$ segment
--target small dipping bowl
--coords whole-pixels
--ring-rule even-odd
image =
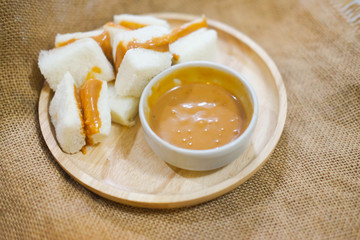
[[[239,157],[248,147],[251,141],[251,136],[255,127],[258,115],[258,103],[257,98],[253,89],[249,82],[240,74],[226,66],[211,62],[201,61],[195,61],[176,65],[167,69],[156,76],[151,80],[142,93],[139,106],[139,114],[141,123],[144,130],[146,140],[156,155],[168,163],[176,167],[189,170],[200,171],[213,170],[225,166]],[[159,137],[149,125],[150,113],[149,98],[154,94],[163,94],[175,86],[179,86],[188,82],[181,81],[189,70],[196,76],[201,76],[202,79],[195,78],[190,83],[200,83],[215,84],[221,86],[237,98],[242,103],[243,96],[237,96],[246,94],[248,101],[247,105],[252,105],[252,110],[249,110],[251,116],[247,116],[248,120],[248,125],[242,134],[238,137],[226,144],[215,148],[200,150],[187,149],[173,145]],[[223,76],[227,76],[232,82],[226,83],[226,77],[222,79],[211,77],[214,71],[220,72]],[[203,80],[205,70],[207,76],[212,80]],[[203,72],[199,75],[196,71]]]

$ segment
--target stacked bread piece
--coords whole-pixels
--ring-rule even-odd
[[[200,18],[173,29],[169,25],[165,20],[149,16],[123,14],[114,16],[113,22],[107,23],[99,29],[87,32],[81,32],[62,34],[57,35],[55,41],[55,49],[40,52],[38,64],[41,71],[50,87],[55,93],[50,105],[49,111],[58,142],[63,151],[69,153],[79,152],[85,146],[100,143],[110,134],[111,122],[118,123],[125,126],[134,126],[138,109],[139,99],[143,90],[150,80],[159,73],[174,64],[195,60],[204,60],[215,61],[217,32],[207,28],[206,18]]]
[[[42,73],[49,84],[49,85],[52,90],[56,91],[58,85],[66,72],[70,73],[74,79],[76,86],[79,87],[84,83],[89,72],[95,67],[96,67],[102,70],[95,74],[97,78],[104,81],[111,81],[115,77],[113,68],[111,64],[105,56],[101,48],[96,41],[90,38],[85,38],[62,47],[56,48],[52,50],[40,52],[38,64]]]
[[[113,48],[113,57],[115,60],[115,65],[117,67],[117,74],[115,83],[116,93],[121,96],[129,96],[139,98],[143,90],[152,77],[171,66],[172,60],[172,55],[169,51],[169,46],[166,35],[170,32],[166,27],[158,26],[148,26],[136,30],[120,33],[116,35],[113,43],[116,48]],[[156,43],[154,39],[159,39]],[[166,38],[163,42],[162,38]]]
[[[170,37],[170,51],[174,56],[174,63],[181,63],[191,61],[202,60],[211,61],[215,61],[216,57],[217,41],[217,32],[211,29],[207,29],[207,24],[206,19],[205,17],[197,19],[172,30]]]
[[[69,72],[66,72],[63,77],[62,81],[58,84],[57,89],[51,102],[49,108],[49,112],[53,124],[55,129],[57,140],[60,145],[65,152],[70,153],[75,153],[79,151],[85,144],[85,136],[83,122],[83,117],[77,97],[76,92],[76,88],[74,80],[72,76]]]

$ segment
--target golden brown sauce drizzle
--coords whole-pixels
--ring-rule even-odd
[[[95,40],[102,49],[102,50],[107,58],[110,62],[111,63],[113,63],[112,50],[110,35],[109,35],[108,31],[105,31],[100,34],[100,35],[92,37],[91,38]],[[56,43],[56,48],[65,46],[76,41],[79,39],[73,38],[67,41]]]
[[[86,136],[84,129],[84,123],[82,110],[80,104],[80,102],[77,89],[75,83],[74,85],[74,94],[76,102],[79,115],[80,121],[81,119],[81,134],[85,136]],[[87,150],[86,149],[86,145],[84,145],[81,149],[80,151],[84,154],[86,154]]]
[[[110,36],[111,35],[107,32],[109,31],[104,31],[104,32],[97,36],[91,37],[93,39],[97,42],[102,49],[105,55],[110,62],[111,63],[113,63],[112,48]]]
[[[78,39],[73,38],[72,39],[62,42],[57,43],[55,47],[57,48],[65,46],[76,41]]]
[[[164,52],[169,51],[169,40],[167,36],[166,35],[159,37],[155,37],[150,40],[147,41],[142,43],[136,42],[135,40],[128,43],[127,48],[130,49],[135,48],[139,48],[150,49],[155,51]]]
[[[126,45],[128,46],[124,46],[123,42],[119,42],[119,43],[116,50],[115,63],[115,69],[117,70],[119,67],[127,51],[131,49],[138,48],[142,48],[161,52],[165,52],[169,51],[169,40],[168,35],[164,35],[164,36],[152,38],[152,39],[145,42],[138,42],[135,40],[131,41]]]
[[[203,16],[202,21],[189,24],[185,24],[177,28],[173,29],[171,33],[170,34],[169,40],[170,44],[174,42],[180,38],[185,36],[201,28],[207,27],[207,22],[205,16],[204,18]]]
[[[101,69],[98,67],[96,66],[95,65],[87,75],[86,80],[93,79],[91,78],[96,78],[95,76],[95,72],[96,73],[100,74],[101,73]]]
[[[120,22],[119,25],[129,29],[134,30],[148,26],[148,25],[135,22],[127,21],[124,20]]]
[[[83,154],[85,155],[87,153],[87,149],[85,144],[80,150],[82,153]]]
[[[190,67],[188,68],[175,71],[152,87],[153,94],[148,98],[148,103],[150,110],[146,113],[150,126],[159,137],[172,144],[183,148],[192,149],[209,149],[218,147],[230,142],[240,136],[245,130],[249,124],[253,113],[252,105],[244,86],[233,76],[214,69],[203,67]]]
[[[115,72],[117,72],[119,67],[120,67],[120,65],[128,49],[124,46],[123,42],[121,40],[118,45],[116,49],[115,60],[114,64],[115,66]]]
[[[101,125],[101,120],[99,116],[99,113],[97,105],[102,85],[102,81],[95,79],[88,79],[80,89],[80,98],[82,107],[84,114],[84,118],[85,130],[88,144],[91,145],[93,144],[91,136],[97,133],[99,133]]]
[[[86,136],[86,140],[89,145],[93,145],[93,141],[91,136],[95,134],[100,132],[101,124],[101,120],[99,115],[98,106],[98,101],[100,93],[102,86],[102,81],[94,78],[94,72],[102,71],[98,67],[94,67],[90,73],[89,73],[85,82],[80,88],[79,92],[81,105],[83,110],[85,130]]]
[[[173,53],[172,56],[173,54],[173,59],[174,61],[178,61],[180,58],[181,57],[177,54]]]

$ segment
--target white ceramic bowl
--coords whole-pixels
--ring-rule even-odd
[[[153,78],[143,91],[140,101],[139,108],[139,114],[141,123],[145,133],[145,137],[148,143],[155,153],[163,160],[172,165],[183,169],[200,171],[216,169],[225,166],[239,157],[248,147],[251,141],[251,136],[255,127],[258,115],[258,103],[257,98],[253,89],[249,82],[240,74],[228,67],[216,63],[203,61],[195,61],[176,65],[167,69]],[[236,139],[225,145],[216,148],[204,150],[192,150],[178,147],[167,142],[159,137],[150,127],[147,119],[147,115],[149,111],[148,98],[152,93],[152,87],[166,76],[176,70],[186,70],[187,67],[204,67],[222,71],[232,75],[243,84],[253,107],[253,114],[246,130]]]

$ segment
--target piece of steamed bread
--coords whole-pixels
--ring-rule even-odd
[[[114,22],[117,24],[133,29],[137,29],[143,27],[152,25],[156,25],[165,27],[169,29],[170,28],[169,24],[165,20],[150,16],[145,16],[126,14],[121,14],[119,15],[114,15]]]
[[[115,84],[116,91],[119,96],[130,96],[139,98],[144,88],[150,79],[171,65],[172,54],[169,52],[160,52],[152,50],[139,48],[134,48],[127,51],[123,57],[117,73]],[[120,33],[115,36],[113,51],[113,56],[115,60],[115,65],[117,65],[116,51],[119,44],[121,44],[126,48],[129,42],[134,41],[141,43],[149,41],[155,38],[163,36],[169,33],[168,29],[161,26],[150,26],[131,31]]]
[[[112,122],[118,123],[123,125],[126,126],[133,126],[135,123],[135,118],[138,112],[139,100],[139,98],[131,97],[122,97],[117,95],[116,92],[115,88],[114,83],[110,82],[109,84],[108,82],[108,92],[109,104],[111,112],[111,118]]]
[[[95,74],[95,78],[105,81],[110,81],[115,78],[114,71],[112,66],[105,56],[101,48],[96,41],[90,38],[84,38],[76,41],[63,47],[58,48],[47,51],[44,50],[40,51],[38,62],[39,68],[52,89],[56,91],[58,85],[66,72],[70,72],[74,79],[76,86],[80,87],[85,81],[88,73],[97,69],[96,72],[102,71]]]
[[[153,77],[167,68],[171,66],[172,54],[168,52],[160,52],[146,49],[138,48],[127,50],[127,52],[120,66],[116,77],[115,86],[117,95],[122,96],[129,96],[133,97],[140,98],[142,92],[148,83]]]
[[[80,151],[85,144],[85,134],[83,128],[83,124],[82,115],[77,98],[76,94],[77,94],[73,78],[69,72],[66,72],[59,84],[56,91],[54,96],[51,101],[49,108],[49,113],[51,117],[51,120],[54,126],[57,140],[60,146],[64,152],[69,153],[75,153]]]
[[[175,63],[180,63],[190,61],[202,60],[209,61],[216,61],[217,36],[217,32],[215,30],[203,28],[201,28],[185,36],[170,44],[170,52],[180,57]]]
[[[146,26],[148,27],[141,28],[136,30],[120,32],[119,33],[115,35],[113,43],[113,59],[116,60],[116,53],[119,43],[121,43],[126,47],[129,42],[132,41],[143,43],[157,37],[165,36],[164,35],[169,33],[169,29],[165,27],[161,26]]]
[[[57,34],[55,40],[55,45],[56,47],[60,47],[68,42],[73,40],[77,40],[85,38],[95,37],[103,33],[104,30],[100,30],[97,30],[85,32],[80,32],[61,34]]]
[[[96,144],[103,141],[110,133],[111,127],[111,120],[110,109],[108,101],[108,91],[107,82],[94,78],[90,78],[84,83],[79,90],[79,95],[84,118],[85,131],[88,143],[90,145]]]

